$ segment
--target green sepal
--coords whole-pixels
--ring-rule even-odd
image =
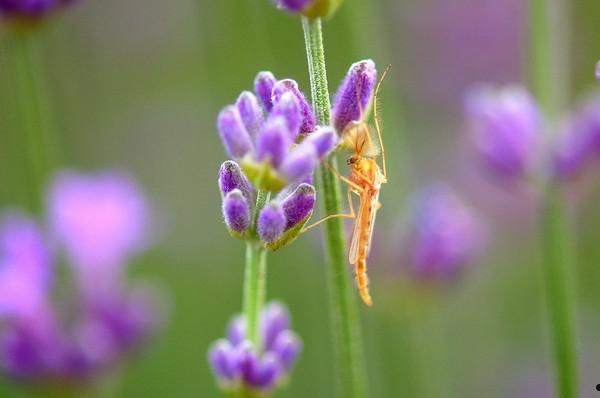
[[[341,5],[343,2],[343,0],[315,0],[312,4],[302,11],[302,14],[311,19],[320,18],[318,17],[327,19],[333,16],[333,15]]]
[[[250,228],[248,228],[245,232],[241,233],[233,230],[229,228],[226,225],[226,228],[228,231],[231,237],[241,240],[249,240],[250,232],[249,234]]]
[[[243,158],[240,163],[243,170],[248,178],[256,188],[272,192],[277,192],[284,188],[287,184],[284,178],[266,161],[258,163],[248,158]]]
[[[273,251],[277,250],[286,245],[294,241],[298,236],[312,215],[312,210],[306,217],[291,228],[284,232],[280,238],[275,241],[269,243],[265,243],[264,246],[267,249]]]

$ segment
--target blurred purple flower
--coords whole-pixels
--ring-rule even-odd
[[[0,0],[0,14],[6,17],[30,19],[35,19],[43,17],[50,13],[75,2],[75,0]]]
[[[377,72],[375,64],[372,60],[368,59],[352,64],[346,76],[338,89],[333,103],[332,114],[333,124],[340,134],[342,133],[350,122],[362,120],[372,100],[377,79]]]
[[[487,168],[496,175],[512,182],[525,178],[532,173],[535,161],[538,155],[543,125],[542,117],[536,103],[529,93],[522,87],[514,85],[497,88],[489,86],[480,86],[470,91],[467,97],[465,107],[467,118],[468,128],[479,156]]]
[[[85,175],[69,171],[58,174],[50,189],[48,209],[51,231],[58,242],[65,250],[73,267],[85,278],[89,279],[90,289],[94,286],[101,288],[103,283],[111,284],[122,266],[126,265],[131,256],[138,253],[148,246],[149,210],[147,201],[136,181],[125,173],[107,172],[95,175]]]
[[[418,278],[426,280],[445,280],[453,278],[463,270],[480,250],[482,246],[485,231],[479,220],[472,212],[445,184],[437,183],[417,194],[412,200],[413,206],[412,216],[410,222],[410,249],[412,273]]]
[[[299,12],[303,10],[316,0],[276,0],[275,2],[277,7],[284,10],[291,12]]]
[[[28,316],[33,314],[44,306],[51,280],[51,263],[49,250],[39,228],[36,224],[21,213],[15,212],[4,216],[0,225],[0,317],[7,316]]]
[[[257,352],[245,338],[245,321],[242,315],[235,316],[230,323],[227,334],[229,339],[221,339],[215,342],[209,350],[208,359],[221,388],[227,391],[233,391],[246,387],[264,394],[268,393],[283,382],[298,358],[301,348],[301,340],[290,328],[289,312],[283,304],[276,302],[270,302],[263,310],[261,320],[261,343],[263,348],[261,352]]]
[[[595,71],[595,75],[596,79],[600,81],[600,61],[598,61],[596,65]]]

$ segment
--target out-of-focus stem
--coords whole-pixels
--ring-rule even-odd
[[[553,347],[557,396],[561,398],[578,398],[578,383],[574,276],[576,267],[569,228],[566,218],[565,205],[560,187],[551,179],[547,184],[542,198],[541,215],[542,221],[540,234],[545,288],[548,306],[550,325],[550,335]],[[531,79],[534,90],[548,119],[549,140],[554,139],[555,122],[560,117],[563,90],[557,86],[558,81],[568,81],[566,70],[555,55],[563,58],[568,57],[560,43],[564,40],[561,21],[552,19],[552,16],[561,16],[560,9],[563,5],[560,0],[530,0],[530,23],[531,27],[530,48]]]
[[[325,223],[325,240],[328,257],[328,284],[330,300],[330,314],[332,325],[337,391],[340,398],[363,398],[368,396],[367,387],[367,376],[364,358],[360,325],[357,310],[356,299],[351,287],[346,258],[345,241],[342,222],[339,218],[332,218]],[[330,104],[323,44],[321,19],[310,20],[304,17],[303,26],[311,86],[312,102],[320,125],[330,125]],[[326,214],[342,214],[340,184],[333,173],[325,167],[321,167],[318,191],[323,203]],[[328,161],[333,167],[337,167],[337,159],[333,154]]]

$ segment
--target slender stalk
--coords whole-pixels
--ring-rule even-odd
[[[360,325],[357,310],[356,299],[351,287],[347,265],[345,243],[342,222],[338,217],[325,222],[325,240],[328,257],[328,284],[330,299],[330,313],[332,326],[337,388],[338,396],[346,398],[360,398],[367,397],[367,376],[364,358]],[[303,24],[313,104],[319,124],[330,125],[330,104],[322,35],[321,19],[310,20],[303,18]],[[321,167],[318,191],[322,199],[326,214],[338,214],[342,212],[340,183],[326,167]],[[338,160],[333,154],[329,159],[330,164],[336,169]]]
[[[560,187],[551,181],[547,184],[544,194],[541,212],[542,222],[540,234],[545,288],[549,313],[550,327],[550,336],[552,341],[555,370],[555,380],[557,396],[561,398],[575,398],[579,397],[578,382],[574,276],[576,264],[572,247],[571,236],[566,219],[565,205],[561,193]],[[558,80],[567,81],[566,68],[560,66],[560,60],[553,59],[553,53],[565,57],[560,45],[562,40],[561,21],[552,21],[552,16],[558,16],[561,5],[560,0],[530,0],[531,37],[531,79],[538,98],[549,119],[549,132],[553,133],[555,119],[559,117],[562,105],[561,88],[556,86]]]
[[[247,242],[244,284],[243,309],[247,324],[247,337],[257,352],[261,350],[260,331],[260,320],[261,312],[266,296],[266,251],[259,241],[255,240],[251,240]],[[256,204],[253,219],[255,225],[257,216],[266,203],[269,197],[269,193],[265,191],[258,191]]]
[[[22,153],[24,158],[18,168],[25,168],[27,175],[24,185],[27,192],[25,200],[31,211],[40,211],[43,186],[50,169],[56,164],[56,153],[58,149],[54,135],[50,106],[45,83],[43,78],[44,72],[42,65],[40,38],[43,32],[37,29],[33,30],[22,30],[16,29],[6,38],[9,47],[8,59],[13,85],[15,111],[17,123],[15,133],[19,135],[14,140],[18,147],[15,152]]]

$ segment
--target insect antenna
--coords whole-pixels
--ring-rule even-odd
[[[378,113],[378,96],[381,85],[388,73],[391,68],[391,65],[388,65],[384,71],[376,86],[374,97],[373,112],[374,110],[374,119],[381,151],[383,168],[383,174],[387,179],[387,171],[386,164],[385,151],[382,138],[381,127],[381,122]]]

